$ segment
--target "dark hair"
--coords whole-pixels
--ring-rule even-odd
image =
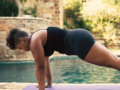
[[[19,39],[23,37],[25,37],[29,34],[28,33],[17,28],[12,28],[14,29],[11,29],[6,39],[7,44],[6,42],[6,44],[9,48],[14,50],[15,49],[17,48],[14,46],[20,42]]]

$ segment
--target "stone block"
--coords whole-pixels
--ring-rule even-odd
[[[59,19],[56,18],[52,18],[52,21],[57,20]]]
[[[33,55],[29,55],[27,56],[29,60],[34,60],[34,59]]]
[[[0,59],[4,59],[5,57],[5,53],[3,54],[4,53],[0,53]]]
[[[39,7],[45,7],[45,3],[42,1],[38,1],[37,9]]]
[[[37,29],[36,30],[40,29],[41,26],[38,24],[36,26]]]
[[[55,7],[55,10],[59,10],[59,7]]]
[[[54,3],[55,8],[56,7],[59,7],[59,3]]]
[[[14,52],[15,55],[25,55],[27,53],[25,51],[16,49]]]
[[[32,55],[31,51],[27,51],[26,54],[27,55]]]
[[[46,22],[47,21],[42,21],[42,24],[45,24]]]
[[[6,20],[0,20],[0,24],[6,24]]]
[[[54,6],[54,3],[46,3],[46,7],[50,7]]]
[[[7,29],[7,24],[0,24],[0,31],[3,31]]]
[[[6,55],[11,56],[15,54],[15,50],[6,49]]]
[[[34,30],[36,26],[36,24],[31,24],[30,30]]]
[[[37,20],[37,24],[39,24],[39,26],[42,22],[42,20]]]
[[[47,18],[45,19],[51,20],[51,18]]]
[[[55,9],[52,7],[50,7],[50,9]]]
[[[24,28],[25,26],[25,24],[19,24],[19,28]]]
[[[6,31],[0,31],[0,35],[6,35],[7,34]]]
[[[22,23],[23,20],[14,20],[15,23]]]
[[[61,12],[59,11],[55,11],[55,14],[59,14]]]
[[[59,3],[59,0],[53,0],[54,2],[55,3]]]
[[[30,33],[30,29],[24,28],[19,28],[22,30],[28,33]]]
[[[50,22],[46,22],[47,28],[50,24]]]
[[[15,24],[15,28],[24,28],[25,26],[25,24]],[[9,27],[12,28],[13,28],[13,26]]]
[[[55,21],[51,21],[58,25],[61,23],[57,20]]]
[[[59,17],[61,15],[57,14],[52,14],[52,17]]]
[[[8,55],[4,57],[6,58],[4,59],[13,59],[14,57],[14,55],[10,55],[9,57]]]
[[[36,23],[36,20],[27,20],[28,23]]]
[[[40,10],[40,13],[44,12],[44,8],[39,7],[38,10],[39,12]]]
[[[26,23],[25,28],[30,29],[31,25],[31,23]]]
[[[10,61],[10,59],[0,59],[0,61]],[[4,90],[5,89],[0,89],[0,90]],[[6,90],[7,90],[7,89],[6,88]]]
[[[6,20],[8,24],[11,24],[16,23],[14,19],[9,19],[11,20]]]
[[[41,14],[38,16],[41,18],[43,18],[43,15]]]
[[[15,27],[13,26],[8,26],[8,28],[9,30]]]
[[[2,54],[6,53],[6,43],[0,43],[0,53],[4,53]]]
[[[26,55],[16,55],[16,60],[22,60],[20,59],[24,60],[28,58],[28,56]]]
[[[44,14],[43,17],[49,18],[47,17],[51,18],[52,17],[51,14]]]
[[[46,12],[44,13],[49,14],[54,14],[55,10],[53,9],[48,9],[44,11]]]
[[[0,43],[6,43],[6,35],[0,35]]]
[[[42,0],[45,2],[49,2],[49,0]]]

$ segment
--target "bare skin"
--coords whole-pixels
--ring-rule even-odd
[[[31,38],[30,36],[32,35],[28,35],[27,37],[20,38],[20,43],[16,45],[16,48],[19,49],[23,49],[25,51],[30,51],[30,49],[32,53],[35,61],[36,76],[38,81],[39,90],[44,90],[45,88],[46,86],[46,88],[51,86],[52,84],[52,74],[49,62],[49,57],[44,56],[44,52],[43,47],[45,45],[47,38],[47,31],[45,30],[40,30],[42,31],[38,31],[38,32],[33,34]],[[45,87],[45,75],[47,79],[47,84]]]
[[[51,87],[52,83],[52,75],[51,68],[49,62],[49,57],[45,57],[45,70],[47,81],[48,82],[45,86],[45,88]],[[37,89],[39,86],[40,85],[36,85]]]
[[[38,81],[38,85],[35,87],[39,87],[39,90],[44,90],[45,88],[46,87],[50,87],[52,84],[52,74],[49,62],[49,57],[47,57],[44,55],[44,51],[43,47],[46,43],[47,39],[47,31],[46,30],[42,30],[38,31],[39,32],[33,34],[31,38],[31,35],[28,35],[28,37],[20,38],[20,44],[17,44],[16,46],[19,50],[20,48],[23,49],[25,52],[25,50],[30,51],[30,49],[32,53],[35,61],[36,75]],[[97,42],[95,42],[95,43],[92,47],[88,53],[85,58],[86,63],[87,62],[101,66],[110,67],[115,69],[120,70],[120,58],[119,58],[113,54],[105,47]],[[48,82],[46,86],[45,87],[45,75],[47,79],[47,83]]]
[[[99,43],[97,42],[95,42],[95,43],[90,50],[85,58],[86,63],[87,62],[101,66],[110,67],[116,69],[120,71],[120,64],[119,66],[120,62],[120,58],[119,58],[108,50],[108,49]]]

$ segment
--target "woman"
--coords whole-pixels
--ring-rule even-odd
[[[53,54],[54,51],[58,51],[58,52],[67,54],[68,55],[76,55],[87,62],[102,66],[110,67],[115,69],[120,70],[120,64],[119,66],[120,60],[120,58],[119,58],[113,54],[106,48],[102,45],[95,41],[92,35],[87,30],[83,29],[76,29],[67,31],[56,27],[49,27],[46,29],[38,30],[35,32],[31,34],[29,34],[24,31],[22,31],[19,29],[14,28],[10,30],[10,31],[7,38],[6,39],[7,43],[6,45],[11,49],[21,49],[25,51],[31,51],[33,55],[35,62],[36,76],[38,81],[39,89],[40,90],[44,90],[45,87],[49,87],[52,85],[52,76],[51,69],[49,63],[49,56]],[[47,79],[48,84],[45,86],[45,74]]]

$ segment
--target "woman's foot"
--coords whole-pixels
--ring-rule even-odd
[[[52,86],[48,84],[47,84],[46,83],[45,88],[48,88]],[[36,85],[36,88],[39,88],[39,85]]]

